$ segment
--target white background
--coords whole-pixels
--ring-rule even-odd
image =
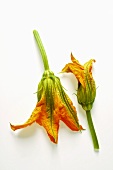
[[[0,3],[0,170],[73,170],[113,170],[113,0],[66,0],[17,0],[1,0]],[[37,47],[32,33],[33,29],[37,29],[39,32],[47,53],[51,69],[55,74],[61,78],[62,83],[77,109],[80,123],[86,130],[81,133],[72,132],[66,125],[61,122],[59,132],[59,140],[57,145],[53,144],[49,139],[43,127],[40,126],[34,123],[33,125],[22,130],[14,132],[10,129],[9,122],[16,124],[22,123],[27,120],[35,106],[37,101],[36,94],[32,94],[37,91],[37,85],[41,78],[43,71],[43,66],[41,57]],[[92,115],[100,145],[100,152],[95,152],[94,150],[86,119],[85,113],[78,104],[75,95],[73,95],[77,86],[77,82],[72,74],[58,74],[66,63],[70,62],[70,52],[83,64],[93,57],[97,61],[93,66],[93,75],[95,79],[97,87],[97,94],[92,112]]]

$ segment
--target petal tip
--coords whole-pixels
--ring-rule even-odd
[[[87,130],[85,129],[84,129],[80,124],[80,130]]]
[[[54,144],[58,144],[58,137],[56,137],[56,138],[52,136],[49,134],[48,135],[50,139]]]
[[[14,132],[16,130],[15,126],[10,123],[10,127]]]

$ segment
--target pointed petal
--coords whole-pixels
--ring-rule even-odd
[[[90,60],[84,64],[84,70],[85,80],[87,88],[86,89],[86,93],[90,93],[90,96],[94,95],[93,94],[93,92],[95,97],[96,88],[95,85],[94,77],[93,79],[92,72],[92,66],[93,62],[97,62],[93,59]],[[90,100],[88,99],[87,99],[88,101]]]
[[[75,75],[78,80],[82,85],[84,87],[85,87],[84,76],[84,67],[77,61],[79,60],[76,60],[72,54],[71,52],[71,59],[73,63],[66,64],[66,65],[62,70],[62,72],[71,72]]]
[[[71,130],[76,131],[83,130],[82,126],[81,125],[80,126],[78,122],[77,113],[75,108],[71,103],[72,110],[73,108],[73,113],[69,112],[69,110],[67,110],[65,106],[62,107],[60,111],[61,113],[61,119]]]
[[[14,131],[18,129],[24,128],[31,125],[33,123],[40,117],[41,111],[41,109],[42,105],[41,107],[42,103],[41,101],[37,103],[36,107],[32,113],[30,117],[24,124],[18,125],[14,125],[10,124],[11,129]]]
[[[72,62],[76,64],[76,67],[82,70],[84,70],[84,67],[80,64],[78,60],[74,58],[73,54],[71,52],[71,58]]]
[[[49,137],[52,142],[57,143],[58,141],[58,137],[59,123],[59,118],[57,113],[56,112],[55,110],[51,116],[50,113],[49,113],[45,110],[43,108],[43,112],[41,114],[40,120],[39,118],[36,122],[45,128],[47,133]]]
[[[97,62],[96,61],[95,59],[90,59],[89,61],[84,64],[84,69],[85,73],[90,74],[92,78],[92,67],[93,62]]]
[[[79,124],[79,123],[76,110],[75,107],[74,107],[72,102],[68,96],[65,92],[60,84],[56,84],[59,86],[57,86],[58,90],[58,95],[59,99],[56,100],[61,102],[59,102],[59,108],[60,120],[62,120],[69,128],[73,130],[78,131],[83,129]]]
[[[55,77],[53,73],[52,72],[48,72],[48,75],[46,72],[45,76],[47,76],[45,80],[44,78],[43,88],[44,87],[45,104],[43,105],[40,119],[36,119],[38,120],[36,122],[38,123],[46,129],[47,133],[50,138],[52,142],[57,143],[58,139],[58,135],[59,123],[58,115],[56,114],[55,105],[55,98],[56,100],[55,96],[56,94],[55,81]]]

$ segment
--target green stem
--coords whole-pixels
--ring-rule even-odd
[[[35,30],[33,32],[35,38],[40,51],[42,58],[45,70],[49,70],[49,66],[47,56],[42,42],[38,32]]]
[[[90,131],[92,137],[94,148],[94,149],[99,150],[99,145],[97,137],[93,123],[90,110],[88,111],[86,111],[87,119]]]

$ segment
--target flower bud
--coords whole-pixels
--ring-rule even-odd
[[[88,79],[85,84],[86,84],[86,87],[83,87],[80,83],[79,81],[78,85],[77,96],[78,102],[81,106],[82,104],[82,106],[85,111],[90,110],[92,109],[94,100],[95,100],[96,94],[96,90],[95,81],[93,80],[89,81],[91,80],[88,81]]]

